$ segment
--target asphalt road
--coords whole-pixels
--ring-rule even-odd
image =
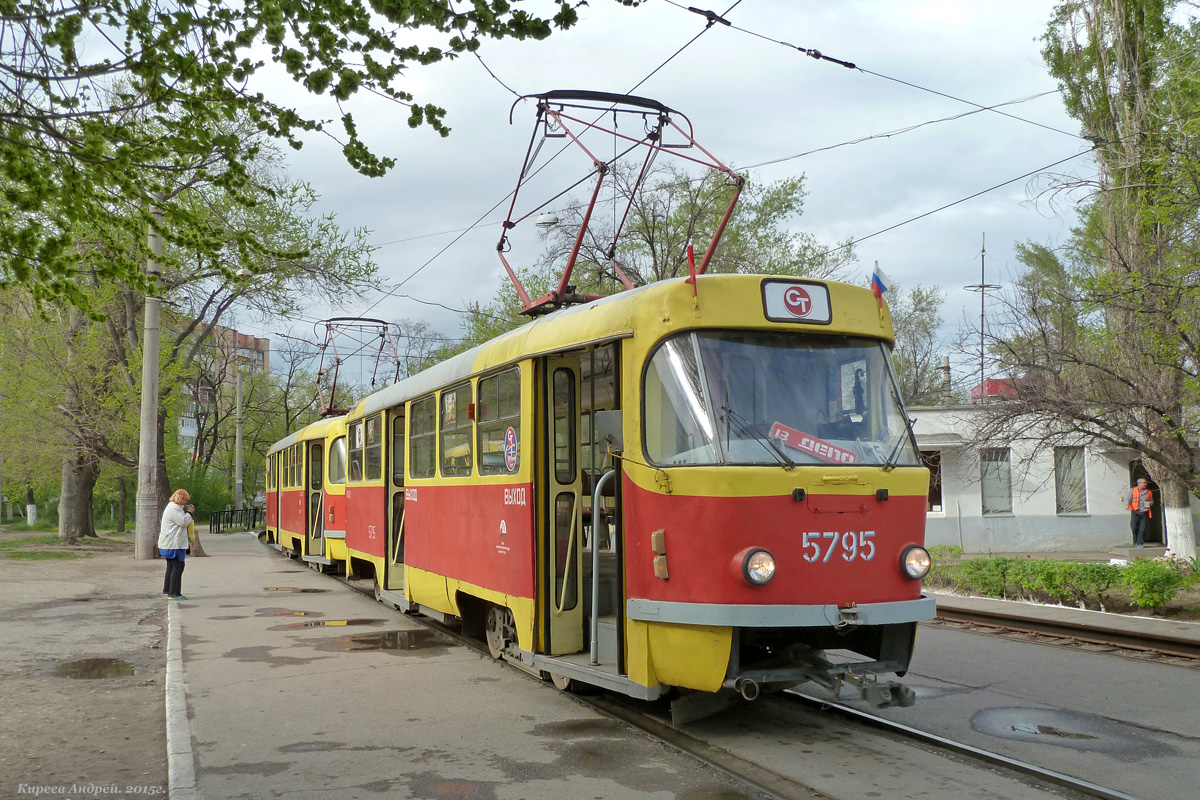
[[[1200,673],[1193,670],[950,630],[923,628],[918,638],[916,658],[904,682],[917,692],[917,704],[910,708],[884,710],[878,714],[903,724],[1143,798],[1194,800],[1200,780]]]

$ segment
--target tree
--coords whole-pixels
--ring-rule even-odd
[[[156,0],[9,0],[0,6],[0,178],[0,284],[25,284],[38,301],[58,298],[86,306],[89,297],[79,285],[82,253],[75,245],[79,226],[103,217],[116,205],[141,211],[115,219],[126,235],[157,225],[150,208],[158,204],[168,222],[162,230],[177,243],[188,242],[219,268],[218,247],[196,232],[204,222],[187,203],[168,198],[181,173],[220,187],[246,206],[253,203],[251,168],[260,152],[234,129],[246,124],[250,131],[298,147],[306,131],[341,137],[345,159],[364,175],[381,175],[395,162],[370,152],[359,136],[354,118],[340,106],[362,90],[409,106],[411,128],[425,124],[446,136],[445,111],[401,89],[401,76],[413,68],[479,50],[484,39],[541,39],[578,21],[574,2],[552,1],[548,18],[532,14],[504,0],[479,0],[458,7],[442,0],[312,2],[279,3],[272,0],[246,0],[240,3],[167,3]],[[255,89],[268,60],[262,57],[266,44],[270,59],[304,89],[338,104],[340,133]],[[141,273],[148,247],[136,235],[126,237],[132,248],[114,250],[112,261],[100,266],[100,278],[150,290]],[[252,238],[241,241],[248,254],[254,252]]]
[[[1200,153],[1196,145],[1200,124],[1196,113],[1199,85],[1196,27],[1170,21],[1176,3],[1157,0],[1077,0],[1058,5],[1046,34],[1044,54],[1053,76],[1059,80],[1066,106],[1094,145],[1099,178],[1090,184],[1078,181],[1063,188],[1090,190],[1069,246],[1060,254],[1032,244],[1017,251],[1028,270],[1004,302],[1008,318],[991,346],[1017,381],[1017,401],[991,406],[990,431],[998,435],[1034,437],[1040,445],[1077,444],[1081,438],[1100,439],[1141,454],[1146,467],[1162,490],[1164,514],[1172,549],[1188,558],[1196,556],[1189,494],[1200,494],[1193,443],[1200,432],[1199,358],[1200,289],[1195,280],[1200,244],[1196,223],[1200,216]]]
[[[145,296],[134,286],[102,280],[99,266],[111,256],[112,239],[79,237],[80,263],[88,279],[77,284],[103,318],[89,316],[67,302],[38,302],[32,293],[11,289],[3,325],[8,359],[21,359],[15,384],[5,388],[25,400],[25,412],[46,426],[45,445],[61,454],[61,533],[68,540],[91,533],[92,492],[103,463],[127,469],[137,464],[137,396],[140,391],[142,341],[139,321]],[[271,259],[259,261],[259,272],[248,277],[228,276],[225,270],[213,270],[206,256],[175,252],[162,276],[163,294],[171,301],[162,328],[159,431],[169,431],[168,417],[190,398],[178,396],[200,368],[210,382],[217,378],[204,358],[216,330],[230,322],[234,310],[287,317],[309,302],[350,303],[376,284],[376,269],[364,240],[365,231],[343,232],[331,217],[313,219],[308,215],[315,198],[308,186],[287,183],[260,157],[256,203],[250,207],[231,201],[219,186],[194,187],[179,198],[210,219],[213,230],[226,230],[225,257],[237,268],[239,252],[237,241],[251,231]],[[167,436],[160,436],[156,461],[160,498],[169,495]],[[200,477],[222,440],[215,433],[210,453],[198,464],[186,459],[191,478]]]
[[[943,321],[941,314],[944,296],[939,286],[927,287],[918,285],[906,291],[894,284],[889,294],[889,307],[895,335],[893,358],[902,397],[908,405],[930,405],[939,403],[945,398],[946,388],[939,358],[945,344],[938,333]]]
[[[620,162],[611,171],[622,208],[633,192],[633,204],[621,237],[613,248],[614,223],[596,214],[584,235],[572,279],[580,293],[609,294],[622,288],[610,263],[614,259],[635,286],[689,274],[687,247],[694,242],[709,242],[735,190],[718,171],[709,171],[697,180],[674,166],[656,166],[648,179],[635,191],[637,172]],[[805,194],[802,176],[760,185],[748,181],[708,269],[710,273],[770,274],[832,279],[847,276],[855,257],[849,241],[833,247],[823,246],[812,234],[791,230],[790,225],[802,212]],[[528,322],[510,282],[504,278],[492,302],[468,302],[463,338],[437,353],[443,359]],[[533,267],[518,269],[518,276],[532,298],[541,296],[557,282],[559,272],[576,241],[584,206],[570,202],[559,222],[543,234],[545,247]]]

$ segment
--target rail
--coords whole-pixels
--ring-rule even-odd
[[[245,509],[233,509],[209,512],[209,533],[226,533],[238,531],[257,530],[262,526],[265,520],[265,510],[261,508],[249,508]]]

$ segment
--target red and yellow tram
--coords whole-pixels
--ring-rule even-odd
[[[911,693],[877,676],[907,671],[918,621],[934,616],[934,602],[920,591],[929,563],[923,544],[927,477],[907,421],[890,360],[891,318],[870,290],[836,283],[767,276],[703,276],[657,283],[558,311],[369,396],[343,418],[317,423],[273,446],[268,457],[268,537],[280,546],[375,576],[378,597],[400,608],[429,614],[485,636],[493,655],[549,674],[560,688],[587,683],[649,700],[671,691],[699,709],[708,698],[780,688],[807,681],[856,685],[876,705],[911,702]],[[344,551],[329,546],[335,520],[344,521]]]
[[[346,562],[346,422],[344,417],[333,417],[315,422],[275,444],[269,449],[266,459],[266,490],[265,523],[268,541],[287,553],[324,568],[333,568]]]

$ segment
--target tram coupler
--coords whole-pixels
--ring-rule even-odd
[[[858,687],[863,700],[874,708],[897,707],[909,707],[915,704],[915,694],[911,688],[897,682],[890,681],[885,683],[881,682],[875,682],[867,683]]]

